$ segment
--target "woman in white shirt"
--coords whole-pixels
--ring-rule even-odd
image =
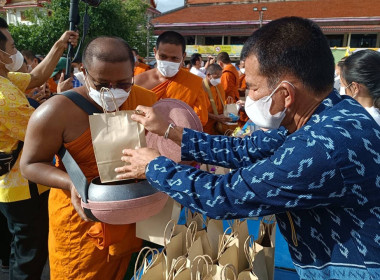
[[[355,99],[368,111],[378,124],[380,125],[380,53],[372,50],[363,50],[354,53],[345,60],[341,69],[341,91]]]

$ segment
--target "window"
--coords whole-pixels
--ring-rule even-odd
[[[350,47],[355,48],[365,48],[376,47],[377,34],[352,34],[351,36]]]
[[[326,35],[327,40],[328,40],[330,48],[331,47],[343,47],[344,34],[341,35]]]
[[[247,36],[231,36],[230,40],[230,44],[233,45],[243,45],[248,38]]]
[[[187,45],[195,45],[195,36],[185,36],[186,44]]]
[[[220,36],[218,37],[205,37],[205,45],[221,45],[222,43],[222,37]]]

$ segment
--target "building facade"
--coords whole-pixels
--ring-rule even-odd
[[[157,16],[152,21],[156,36],[167,30],[174,30],[184,35],[188,45],[201,46],[216,46],[221,49],[226,45],[234,46],[243,44],[249,35],[256,29],[272,20],[286,16],[298,16],[312,19],[320,26],[327,37],[331,47],[370,48],[380,48],[380,0],[374,0],[256,0],[185,0],[184,6]]]

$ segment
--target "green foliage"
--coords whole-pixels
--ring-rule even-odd
[[[98,7],[89,7],[90,27],[85,43],[94,38],[101,35],[117,36],[122,38],[128,42],[131,47],[137,48],[142,56],[145,56],[146,52],[147,23],[146,12],[148,5],[145,1],[139,0],[103,0]],[[25,49],[29,49],[39,54],[46,54],[50,49],[56,40],[61,36],[64,31],[69,29],[69,14],[70,0],[52,0],[51,3],[44,4],[48,11],[52,14],[48,17],[47,12],[40,13],[35,9],[30,9],[25,15],[32,23],[32,25],[16,24],[18,25],[10,25],[10,31],[14,39],[19,50]],[[79,31],[81,37],[82,35],[82,18],[85,11],[85,5],[81,0],[79,6],[81,21],[79,25]]]

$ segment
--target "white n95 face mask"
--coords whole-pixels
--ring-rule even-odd
[[[210,83],[214,86],[216,86],[221,83],[221,78],[215,79],[211,78],[210,81]]]
[[[256,101],[252,99],[248,96],[245,103],[245,109],[246,113],[253,123],[258,126],[263,128],[272,129],[278,129],[281,123],[285,116],[286,108],[281,112],[279,112],[274,115],[270,114],[270,109],[272,102],[272,97],[278,89],[282,83],[287,83],[294,88],[294,85],[287,81],[282,81],[272,92],[270,95],[263,97]]]
[[[116,89],[112,88],[111,89],[107,88],[102,88],[100,92],[93,88],[88,85],[87,79],[85,79],[86,82],[86,86],[89,92],[89,96],[100,106],[106,111],[108,112],[112,112],[118,109],[128,98],[131,91],[131,88],[127,93],[125,90],[117,88]]]
[[[169,77],[168,78],[175,76],[178,73],[179,69],[181,63],[170,62],[170,61],[157,60],[157,68],[160,73],[165,77]]]
[[[0,62],[4,64],[8,71],[14,72],[12,71],[17,71],[21,68],[24,61],[24,57],[18,50],[15,54],[11,55],[6,52],[1,50],[3,52],[7,54],[12,61],[11,63],[7,64],[3,62]]]

